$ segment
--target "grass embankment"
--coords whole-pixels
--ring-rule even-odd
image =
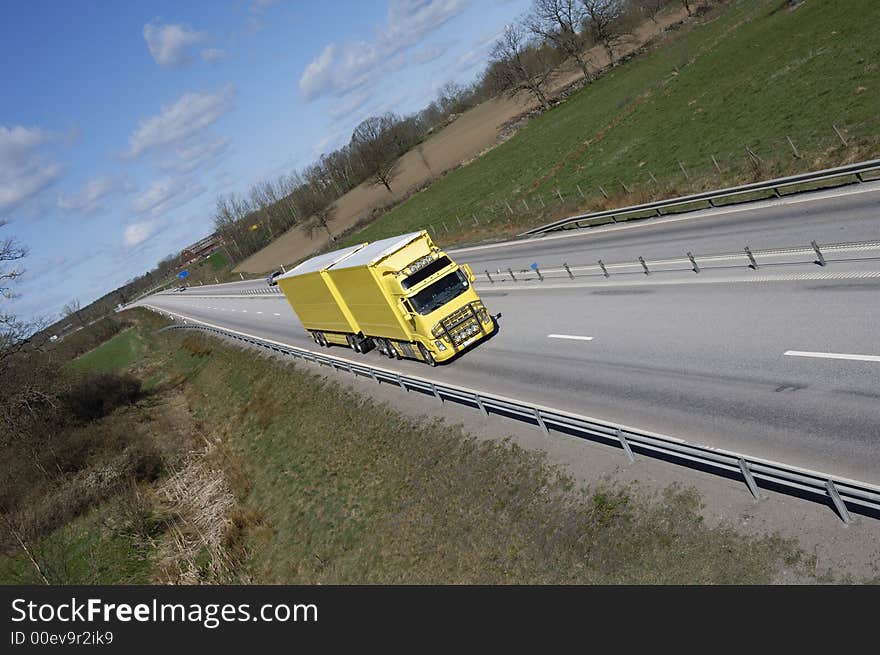
[[[105,343],[79,357],[71,363],[71,369],[77,371],[86,371],[103,372],[121,370],[125,369],[134,362],[143,347],[143,341],[137,329],[128,328]]]
[[[875,28],[880,21],[880,2],[857,0],[845,3],[807,2],[789,10],[781,0],[742,0],[730,3],[668,35],[649,52],[620,65],[551,110],[530,121],[508,141],[442,179],[345,240],[344,244],[373,240],[431,226],[436,239],[446,245],[504,236],[580,211],[597,210],[819,168],[877,155],[877,108],[880,104],[880,45]],[[843,146],[832,125],[837,125],[849,146]],[[785,137],[790,137],[799,154],[797,158]]]
[[[598,483],[584,490],[536,454],[501,441],[480,442],[441,422],[416,422],[329,381],[310,369],[264,358],[192,333],[155,334],[156,318],[142,313],[137,325],[79,361],[100,367],[121,366],[152,383],[150,398],[103,419],[130,424],[130,438],[149,436],[162,460],[158,472],[108,496],[33,543],[32,550],[57,581],[70,582],[439,583],[755,583],[779,580],[784,572],[812,580],[812,566],[792,544],[772,536],[757,539],[702,524],[697,495],[689,490],[671,489],[661,498],[646,499],[625,489]],[[0,581],[39,582],[34,567],[22,552],[0,559]],[[123,338],[142,343],[117,357]]]

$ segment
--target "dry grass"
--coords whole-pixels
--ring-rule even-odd
[[[243,510],[256,518],[241,528],[248,555],[240,574],[254,583],[760,583],[777,581],[783,573],[801,575],[802,556],[792,544],[776,537],[746,538],[727,528],[706,528],[699,515],[699,498],[691,490],[671,488],[661,498],[646,498],[628,489],[598,484],[582,490],[540,456],[501,441],[479,442],[442,422],[418,424],[298,368],[218,346],[186,387],[189,400],[208,435],[226,448],[224,468]]]

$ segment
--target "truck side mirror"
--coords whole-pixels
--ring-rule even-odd
[[[471,268],[468,264],[464,264],[461,266],[465,271],[468,279],[471,283],[475,282],[475,276]]]

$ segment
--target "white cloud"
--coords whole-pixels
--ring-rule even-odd
[[[184,174],[189,173],[201,167],[209,167],[220,162],[220,156],[226,152],[231,142],[228,137],[221,137],[213,140],[201,138],[190,139],[175,148],[175,159],[171,162],[161,166],[163,170]]]
[[[414,45],[468,7],[470,0],[391,0],[389,5],[387,27],[382,33],[381,37],[382,41],[397,50]]]
[[[0,211],[8,212],[20,206],[48,187],[59,175],[61,168],[56,162],[48,160],[39,153],[39,148],[51,139],[50,135],[38,128],[27,128],[20,126],[7,127],[0,124]]]
[[[158,225],[158,220],[140,222],[129,225],[125,228],[123,236],[123,242],[125,246],[131,248],[145,241],[149,238],[156,232]]]
[[[250,18],[248,19],[247,26],[248,32],[253,34],[261,30],[263,26],[262,19],[265,12],[270,6],[277,4],[280,0],[255,0],[250,7]]]
[[[204,40],[205,34],[195,31],[184,25],[178,24],[170,24],[162,25],[158,18],[144,25],[143,34],[150,52],[156,63],[165,68],[183,67],[193,62],[193,57],[189,51],[189,47]]]
[[[325,95],[342,96],[373,80],[389,63],[396,66],[405,61],[393,56],[398,53],[421,42],[425,37],[467,8],[472,0],[391,0],[385,25],[374,42],[347,43],[340,46],[334,43],[327,44],[318,57],[309,63],[299,80],[299,92],[307,102]]]
[[[162,106],[160,114],[141,121],[136,129],[129,138],[129,148],[126,155],[135,158],[150,149],[175,143],[190,137],[209,126],[230,110],[235,89],[232,85],[228,85],[216,93],[187,92],[173,105]]]
[[[224,50],[216,48],[210,48],[202,50],[201,56],[204,61],[211,63],[217,63],[225,59],[226,54]]]
[[[362,91],[351,94],[341,101],[333,105],[328,112],[330,117],[334,122],[342,119],[348,116],[365,105],[372,95],[367,91]]]
[[[87,215],[97,212],[101,207],[101,201],[114,194],[132,190],[132,186],[124,176],[102,176],[90,179],[79,192],[71,195],[61,194],[58,199],[58,208],[68,212],[79,212]]]
[[[139,215],[148,214],[155,216],[159,216],[184,205],[205,192],[205,188],[199,183],[191,179],[182,177],[166,177],[153,182],[148,189],[137,195],[132,199],[131,207],[132,211]]]

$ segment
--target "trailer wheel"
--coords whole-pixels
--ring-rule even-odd
[[[323,347],[329,347],[329,343],[326,338],[326,337],[323,333],[319,332],[317,333],[316,333],[318,341],[318,344]]]
[[[424,360],[429,366],[434,367],[436,366],[436,362],[432,354],[427,349],[423,344],[419,343],[418,346]]]
[[[396,359],[397,355],[396,351],[389,340],[384,338],[380,339],[376,339],[380,352],[390,359]]]

